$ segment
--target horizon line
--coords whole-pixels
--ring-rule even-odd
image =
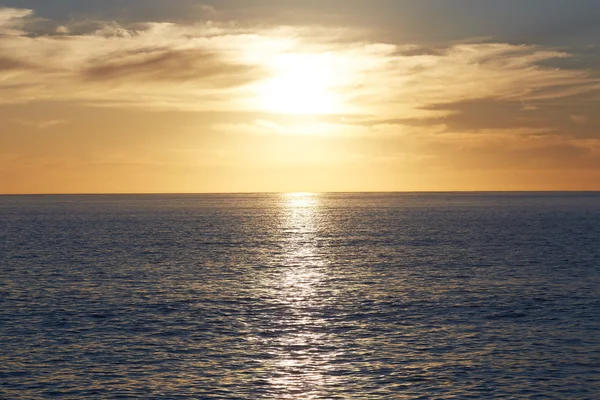
[[[54,193],[50,192],[46,193],[0,193],[0,196],[93,196],[110,195],[117,196],[136,195],[141,196],[148,195],[264,195],[303,194],[461,194],[512,193],[516,194],[523,193],[600,193],[600,189],[564,190],[543,189],[541,190],[436,190],[412,190],[400,191],[258,191],[206,192],[58,192]]]

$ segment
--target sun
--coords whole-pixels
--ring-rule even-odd
[[[328,53],[293,53],[291,54],[281,54],[268,62],[268,68],[272,70],[272,76],[259,84],[257,88],[257,95],[258,107],[262,110],[269,112],[287,114],[331,114],[341,112],[341,96],[336,91],[336,85],[339,80]]]

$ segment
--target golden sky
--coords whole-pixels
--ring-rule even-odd
[[[132,193],[178,192],[536,190],[600,190],[600,57],[589,15],[600,16],[600,6],[582,0],[578,10],[566,12],[569,1],[546,0],[548,10],[535,20],[528,8],[509,1],[501,8],[491,2],[460,0],[414,2],[400,1],[331,1],[327,7],[311,1],[174,1],[169,8],[154,1],[89,1],[85,7],[73,1],[58,0],[54,6],[31,0],[0,3],[0,193]],[[510,18],[504,27],[497,18]]]

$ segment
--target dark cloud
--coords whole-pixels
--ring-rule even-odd
[[[443,56],[449,50],[450,46],[431,47],[429,46],[413,45],[415,46],[406,46],[400,47],[396,53],[396,55],[407,57],[418,56]]]
[[[472,131],[488,129],[503,129],[505,130],[519,128],[551,128],[556,125],[550,122],[544,114],[548,112],[534,106],[515,101],[507,101],[492,99],[483,99],[479,100],[466,101],[448,104],[440,104],[427,107],[427,109],[437,111],[448,111],[452,114],[439,118],[419,121],[419,124],[430,123],[446,124],[450,130],[463,131]]]
[[[0,55],[0,71],[5,71],[18,70],[32,68],[30,64],[20,60],[11,57]]]
[[[600,116],[597,111],[597,102],[581,102],[586,97],[582,96],[557,102],[549,101],[543,101],[531,103],[493,99],[484,99],[432,105],[424,108],[427,110],[448,112],[448,115],[432,118],[358,119],[347,122],[356,125],[368,126],[385,125],[403,125],[424,127],[438,125],[445,125],[450,132],[469,132],[477,134],[490,130],[504,131],[508,133],[516,129],[527,129],[543,131],[547,135],[560,135],[582,139],[589,138],[600,138]]]
[[[248,82],[256,78],[259,70],[243,65],[229,63],[223,60],[216,54],[206,51],[197,49],[185,50],[163,49],[137,49],[133,51],[112,53],[107,59],[89,61],[91,65],[84,68],[82,74],[86,80],[97,81],[120,80],[133,81],[142,81],[146,80],[179,82],[201,80],[207,84],[213,79],[216,86],[234,86]]]
[[[453,114],[433,120],[429,120],[428,123],[439,123],[447,125],[449,130],[456,131],[476,131],[488,129],[504,130],[508,132],[512,129],[520,129],[524,128],[546,130],[548,134],[558,133],[566,136],[580,138],[600,138],[600,117],[598,116],[596,104],[582,104],[574,98],[557,103],[543,101],[532,105],[513,101],[491,100],[483,100],[433,106],[431,109],[452,111]],[[589,117],[584,123],[576,123],[573,118],[575,114]],[[424,124],[428,121],[420,121]]]

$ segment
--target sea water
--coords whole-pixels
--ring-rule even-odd
[[[600,193],[418,193],[412,194],[321,194],[53,196],[0,196],[0,399],[118,399],[458,399],[477,398],[600,399]]]

